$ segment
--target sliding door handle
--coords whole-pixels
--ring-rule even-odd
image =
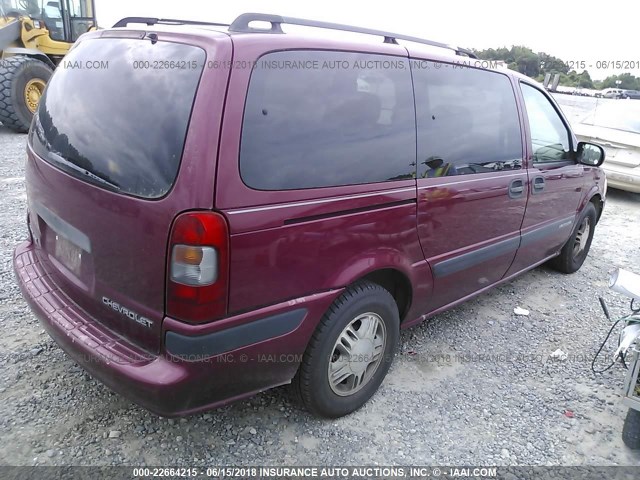
[[[523,196],[524,191],[524,182],[522,179],[518,179],[512,181],[509,186],[508,193],[509,197],[515,199]]]
[[[544,189],[546,185],[546,181],[545,181],[544,177],[538,176],[533,179],[533,192],[534,194],[541,193]]]

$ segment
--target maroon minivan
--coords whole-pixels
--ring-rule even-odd
[[[181,415],[212,408],[289,382],[311,413],[335,418],[357,409],[372,396],[389,370],[402,328],[407,328],[546,261],[567,274],[578,270],[584,261],[606,198],[602,147],[577,141],[558,106],[537,83],[508,69],[493,69],[466,50],[404,35],[271,15],[244,14],[229,25],[145,18],[126,18],[111,29],[84,34],[49,82],[30,129],[26,170],[29,239],[15,250],[14,267],[25,298],[55,341],[92,375],[146,408],[162,415]],[[353,40],[307,32],[283,34],[284,24],[354,32]]]

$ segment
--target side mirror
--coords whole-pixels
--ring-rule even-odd
[[[605,160],[605,151],[600,145],[584,142],[579,142],[577,148],[577,161],[582,164],[590,166],[597,167],[603,164]]]

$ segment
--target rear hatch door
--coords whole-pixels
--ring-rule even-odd
[[[184,209],[212,209],[214,177],[219,126],[228,72],[206,68],[207,59],[212,57],[227,61],[230,57],[229,39],[224,33],[213,39],[162,32],[149,36],[148,32],[122,30],[91,33],[73,49],[53,76],[41,101],[30,132],[26,173],[30,224],[39,257],[51,265],[55,281],[69,298],[106,327],[151,352],[158,352],[161,344],[161,325],[165,310],[165,282],[167,242],[173,218]],[[85,332],[99,337],[99,330]],[[198,89],[205,82],[210,88]]]

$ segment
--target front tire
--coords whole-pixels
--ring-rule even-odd
[[[559,256],[551,260],[549,263],[551,267],[563,273],[569,274],[578,271],[583,264],[589,252],[597,221],[597,215],[595,207],[590,201],[583,211],[571,236],[562,249]]]
[[[392,295],[385,288],[370,282],[361,282],[346,290],[334,303],[325,314],[313,335],[293,384],[296,395],[310,412],[320,417],[335,418],[349,414],[364,405],[373,395],[381,384],[391,365],[396,351],[399,337],[399,319],[398,308]]]
[[[28,132],[35,109],[53,72],[51,68],[43,62],[34,58],[22,55],[17,55],[0,60],[0,123],[9,128],[18,132],[24,133]]]

